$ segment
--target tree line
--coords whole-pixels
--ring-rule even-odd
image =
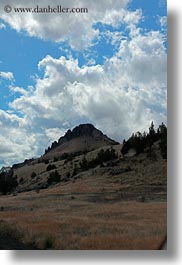
[[[155,131],[154,123],[152,122],[150,127],[149,128],[148,132],[140,133],[142,132],[133,133],[131,137],[126,141],[127,140],[123,140],[123,146],[121,152],[123,155],[127,154],[130,149],[135,149],[137,155],[143,152],[145,148],[149,147],[149,154],[152,150],[152,147],[154,143],[158,141],[161,154],[164,159],[167,159],[167,128],[165,124],[163,122]]]

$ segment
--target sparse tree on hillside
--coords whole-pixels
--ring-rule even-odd
[[[165,159],[167,159],[167,127],[162,123],[159,127],[158,131],[160,142],[159,144],[162,157]]]
[[[84,170],[87,170],[88,168],[88,160],[87,162],[85,155],[80,163],[80,168]]]
[[[149,156],[152,156],[152,147],[153,143],[160,140],[159,146],[161,151],[162,156],[163,158],[167,158],[167,127],[162,123],[157,130],[157,132],[156,132],[154,127],[154,123],[152,122],[148,133],[144,132],[142,135],[139,131],[135,134],[133,133],[131,137],[126,141],[126,140],[123,141],[123,145],[121,151],[121,152],[123,155],[127,154],[130,149],[132,148],[136,150],[137,155],[143,152],[146,147],[150,148],[149,149]]]
[[[157,135],[154,128],[154,124],[152,120],[151,126],[149,128],[149,132],[147,136],[147,139],[150,150],[150,152],[153,144],[157,139]]]
[[[11,171],[1,173],[0,176],[0,192],[1,192],[5,195],[9,192],[13,191],[17,186],[18,184],[16,177],[13,177],[13,170],[9,170]]]
[[[57,170],[54,171],[49,174],[49,176],[47,180],[47,184],[49,184],[49,185],[53,183],[57,183],[60,182],[61,178]]]
[[[36,176],[36,173],[34,172],[31,173],[31,177],[33,180]]]
[[[48,171],[50,171],[57,168],[56,167],[54,164],[49,164],[46,169]]]

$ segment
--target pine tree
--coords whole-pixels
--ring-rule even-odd
[[[16,177],[13,177],[13,170],[8,171],[10,172],[4,172],[0,174],[0,192],[1,192],[5,195],[9,192],[14,191],[12,190],[16,188],[18,184],[17,179]]]

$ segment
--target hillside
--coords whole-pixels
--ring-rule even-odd
[[[121,184],[126,184],[121,188],[126,195],[127,199],[132,198],[136,199],[140,194],[144,196],[147,191],[149,198],[151,193],[153,198],[166,197],[166,161],[162,156],[160,149],[160,142],[157,136],[151,148],[146,145],[147,141],[140,136],[132,136],[123,146],[109,138],[90,124],[83,124],[76,127],[72,131],[68,130],[65,135],[55,142],[48,148],[43,156],[37,159],[32,159],[26,160],[22,163],[13,166],[13,174],[18,183],[16,192],[45,189],[54,185],[63,185],[67,182],[88,177],[89,176],[93,177],[96,175],[103,177],[103,181],[108,178],[111,182],[115,181]],[[143,144],[142,152],[136,154],[135,145],[138,149],[138,140],[140,144],[140,151]],[[158,191],[162,192],[159,197]],[[156,196],[152,193],[154,192]]]
[[[0,208],[2,220],[22,232],[22,240],[24,244],[40,249],[158,249],[166,236],[167,230],[167,161],[163,156],[161,149],[160,132],[152,135],[154,141],[148,146],[149,133],[144,139],[139,133],[126,141],[124,145],[118,144],[90,125],[81,126],[67,133],[48,149],[42,157],[32,160],[28,160],[13,168],[14,177],[18,183],[16,191],[5,196],[0,196]],[[138,147],[138,138],[143,145],[142,149]],[[93,145],[88,145],[89,140]]]

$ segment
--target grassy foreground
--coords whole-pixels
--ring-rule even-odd
[[[134,200],[123,200],[118,196],[119,190],[113,185],[112,187],[104,186],[102,188],[98,185],[99,177],[97,177],[97,181],[93,181],[93,178],[89,178],[83,179],[74,183],[72,182],[61,185],[55,186],[46,190],[41,190],[39,194],[34,191],[19,194],[15,196],[10,195],[6,196],[0,196],[0,217],[1,223],[5,221],[11,229],[9,233],[13,236],[14,231],[19,231],[22,243],[34,246],[39,249],[67,249],[71,250],[102,249],[118,249],[122,250],[131,249],[158,249],[167,232],[167,203],[164,201],[155,201],[141,202]],[[2,228],[0,234],[2,236]]]

